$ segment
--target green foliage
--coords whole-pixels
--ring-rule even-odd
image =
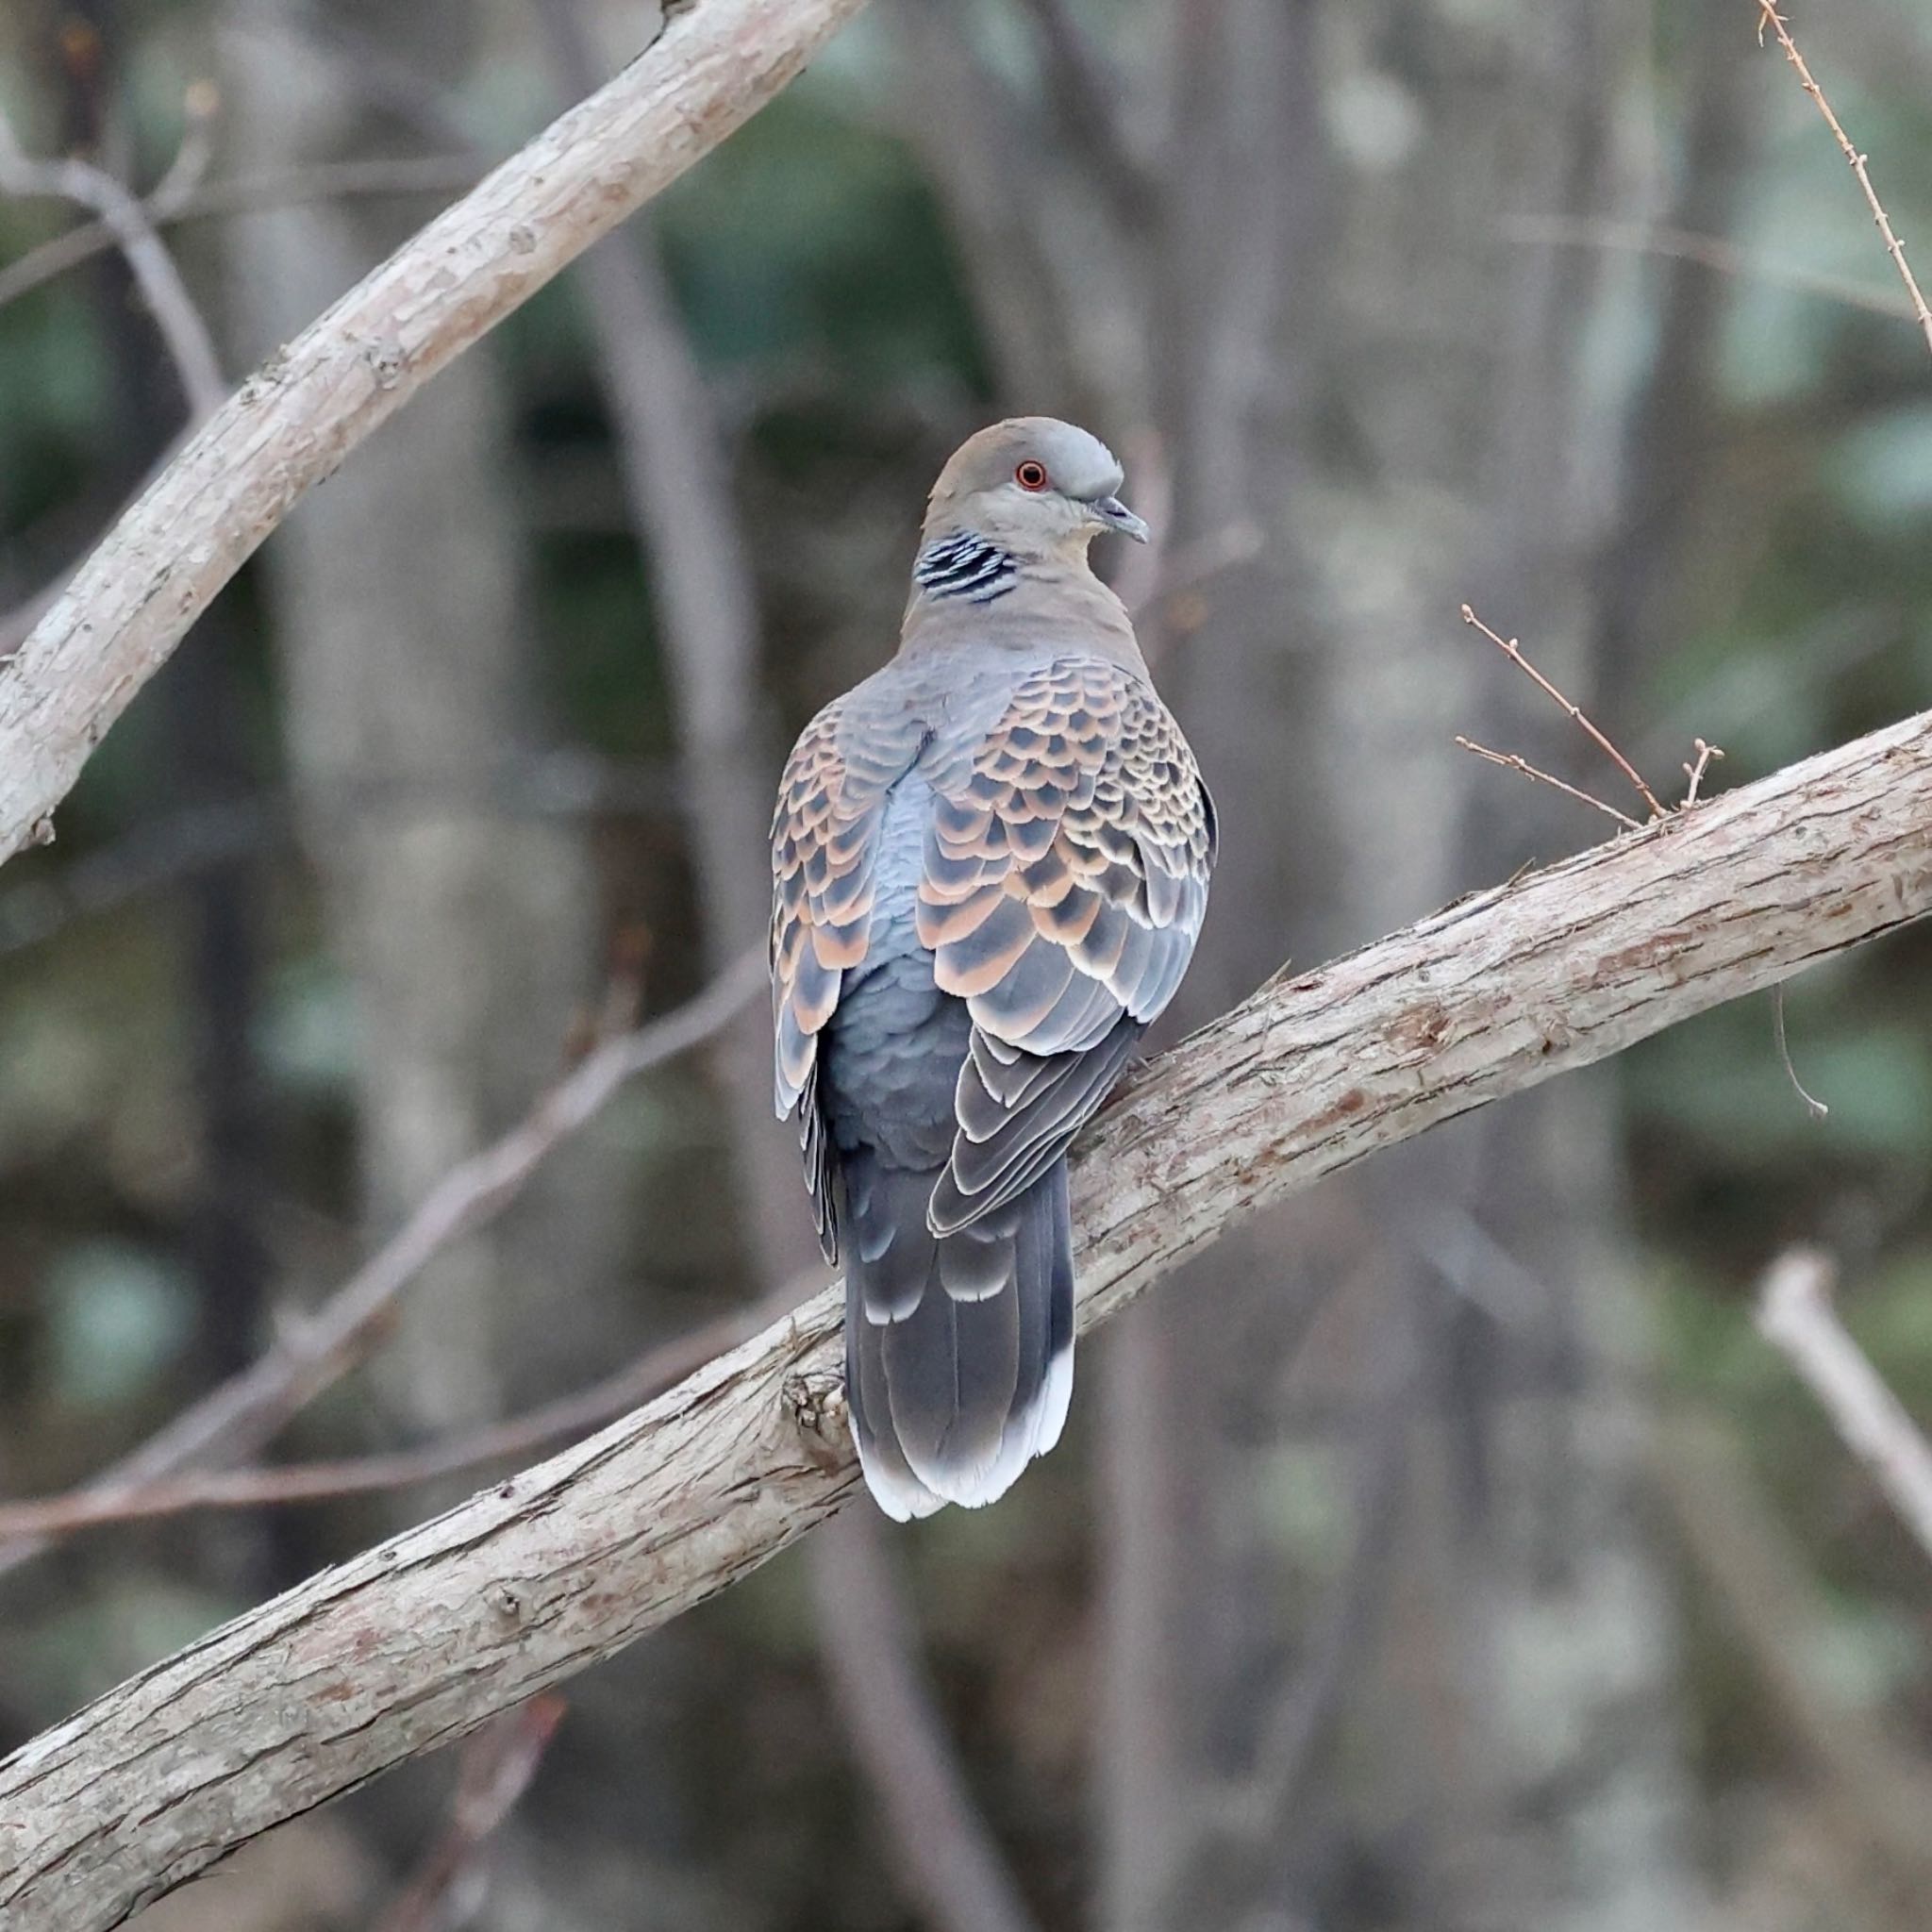
[[[841,384],[868,387],[956,370],[984,394],[990,384],[932,190],[901,144],[802,88],[785,95],[664,197],[658,221],[686,314],[702,355],[722,365],[751,363],[780,367],[823,360]]]
[[[185,1354],[195,1324],[195,1286],[184,1269],[162,1260],[154,1251],[120,1241],[93,1241],[77,1243],[59,1253],[42,1283],[43,1376],[53,1399],[75,1408],[108,1414],[139,1399]]]

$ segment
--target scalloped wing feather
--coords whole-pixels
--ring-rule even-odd
[[[1005,714],[962,771],[941,782],[926,841],[918,915],[919,939],[934,951],[937,984],[966,1001],[974,1024],[974,1050],[960,1070],[956,1104],[960,1127],[950,1166],[935,1190],[929,1219],[935,1233],[955,1232],[1017,1194],[1058,1157],[1119,1076],[1140,1035],[1173,997],[1200,931],[1216,845],[1212,808],[1180,728],[1144,680],[1107,658],[1059,658],[1023,677]]]
[[[818,1038],[837,1008],[846,972],[864,964],[870,939],[878,829],[884,802],[893,783],[915,762],[924,740],[923,724],[908,708],[881,701],[877,689],[862,686],[824,708],[799,737],[782,775],[771,830],[774,886],[769,946],[774,1021],[774,1107],[781,1120],[799,1110],[802,1152],[821,1242],[828,1262],[838,1257],[830,1158],[816,1092]]]

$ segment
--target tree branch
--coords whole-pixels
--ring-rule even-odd
[[[473,1921],[487,1880],[483,1866],[490,1841],[526,1792],[566,1712],[562,1698],[546,1693],[498,1719],[469,1740],[446,1826],[411,1883],[379,1922],[376,1932],[445,1932]]]
[[[109,1927],[262,1831],[462,1734],[726,1588],[838,1508],[858,1482],[839,1395],[839,1291],[836,1286],[603,1434],[306,1583],[142,1674],[0,1763],[0,1920],[59,1932]],[[1932,714],[1924,714],[1501,889],[1466,899],[1318,972],[1271,984],[1146,1071],[1079,1143],[1074,1183],[1082,1329],[1092,1328],[1234,1223],[1372,1152],[1640,1040],[1932,911]]]
[[[1840,1320],[1833,1305],[1834,1263],[1822,1251],[1800,1247],[1783,1253],[1766,1273],[1759,1290],[1756,1317],[1758,1331],[1785,1355],[1824,1410],[1847,1447],[1865,1464],[1923,1551],[1932,1556],[1932,1445]]]
[[[97,741],[223,586],[297,502],[438,371],[742,123],[789,81],[865,0],[689,0],[673,9],[650,48],[601,91],[571,110],[366,278],[242,386],[113,529],[23,644],[0,668],[0,862],[50,833],[51,817]]]
[[[648,1349],[610,1376],[509,1419],[405,1449],[336,1460],[192,1471],[183,1475],[138,1484],[97,1482],[66,1494],[0,1504],[0,1553],[29,1541],[35,1546],[93,1527],[156,1520],[205,1510],[250,1509],[332,1501],[347,1496],[386,1492],[471,1474],[580,1438],[615,1420],[774,1320],[809,1292],[816,1276],[761,1303],[715,1319]],[[234,1452],[225,1441],[209,1445],[209,1456]],[[306,1386],[291,1391],[291,1401],[312,1391]]]
[[[157,232],[196,220],[327,201],[442,195],[473,189],[486,170],[466,154],[350,160],[258,173],[208,183],[165,182],[141,205]],[[103,219],[67,229],[0,268],[0,309],[53,279],[118,245],[113,227]]]
[[[1813,100],[1856,177],[1886,248],[1903,281],[1915,320],[1932,350],[1932,312],[1907,261],[1902,244],[1870,178],[1867,156],[1853,143],[1809,69],[1773,0],[1758,0],[1760,12],[1759,40],[1768,25],[1797,75],[1804,92]]]

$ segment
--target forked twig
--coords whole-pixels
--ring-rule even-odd
[[[1687,762],[1682,767],[1689,780],[1685,797],[1679,809],[1694,805],[1698,800],[1701,786],[1711,762],[1725,758],[1723,749],[1699,737],[1693,741],[1694,762]]]
[[[187,400],[192,422],[198,425],[218,408],[228,393],[210,330],[141,198],[105,171],[75,157],[49,161],[30,158],[21,146],[8,121],[0,114],[0,192],[11,198],[52,197],[83,207],[98,216],[112,232],[142,300],[154,320]],[[188,128],[169,179],[192,185],[205,162],[217,98],[212,88],[201,83],[187,95]]]
[[[1454,741],[1460,747],[1495,765],[1518,772],[1529,779],[1542,783],[1614,819],[1627,829],[1641,830],[1641,823],[1604,801],[1531,764],[1520,755],[1499,753],[1458,734]]]
[[[336,200],[440,196],[474,188],[485,171],[480,162],[460,155],[352,160],[259,172],[206,183],[183,178],[180,157],[196,157],[185,141],[181,154],[143,206],[157,231],[187,222]],[[0,267],[0,308],[115,245],[114,230],[98,219],[63,231]]]
[[[1932,311],[1910,269],[1901,242],[1897,236],[1870,179],[1866,156],[1855,146],[1811,73],[1773,0],[1758,0],[1760,14],[1758,36],[1761,46],[1766,26],[1770,26],[1806,92],[1813,99],[1858,182],[1887,250],[1899,272],[1928,348],[1932,348]]]
[[[1670,815],[1637,770],[1576,704],[1564,695],[1557,687],[1527,660],[1517,640],[1503,638],[1480,619],[1467,602],[1460,607],[1462,620],[1494,643],[1586,732],[1638,791],[1654,821]],[[1508,763],[1506,758],[1495,761]]]

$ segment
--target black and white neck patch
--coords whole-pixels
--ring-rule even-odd
[[[989,604],[1013,588],[1019,566],[1015,557],[969,530],[937,541],[921,552],[914,569],[915,579],[927,593],[937,598],[961,598],[976,604]]]

